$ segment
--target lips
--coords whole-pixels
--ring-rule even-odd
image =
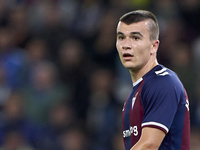
[[[129,53],[123,53],[123,57],[133,57],[133,55]]]
[[[122,55],[125,61],[130,61],[132,59],[133,55],[129,53],[125,52],[126,53],[122,53],[124,54]]]

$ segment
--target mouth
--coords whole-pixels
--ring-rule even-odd
[[[132,54],[128,53],[123,53],[123,55],[122,55],[125,61],[126,60],[131,60],[133,56]]]
[[[133,55],[129,53],[123,53],[123,57],[133,57]]]

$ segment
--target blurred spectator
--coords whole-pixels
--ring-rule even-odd
[[[16,146],[23,146],[22,143],[23,145],[22,141],[28,144],[34,145],[35,146],[39,136],[40,138],[40,129],[37,125],[33,124],[28,117],[27,119],[24,113],[24,107],[22,99],[22,95],[19,93],[12,93],[6,101],[4,105],[3,106],[3,110],[0,118],[1,122],[0,131],[0,145],[4,144],[3,145],[3,147],[11,146],[15,146],[9,142],[16,142],[17,145]],[[15,149],[19,150],[16,148],[15,148]]]
[[[78,35],[78,37],[87,38],[95,37],[94,36],[97,31],[99,26],[99,22],[101,18],[102,13],[104,9],[103,5],[102,5],[101,1],[97,0],[82,0],[79,7],[75,22],[74,23],[74,30],[76,35]]]
[[[60,0],[58,1],[59,5],[59,9],[61,12],[60,11],[61,15],[61,19],[69,32],[70,32],[71,29],[74,28],[74,23],[77,17],[79,8],[80,6],[80,1],[78,0]]]
[[[23,74],[24,86],[30,86],[32,70],[34,69],[34,67],[43,62],[48,60],[48,47],[46,43],[43,39],[34,38],[30,40],[29,41],[24,48],[26,48],[25,55],[25,64],[23,70]]]
[[[193,51],[194,65],[194,69],[196,70],[194,70],[198,75],[200,78],[200,58],[199,60],[200,56],[200,37],[199,37],[195,40],[194,41],[192,44],[193,44],[192,47],[193,45],[192,49],[193,47]]]
[[[16,7],[12,8],[8,16],[7,25],[9,27],[10,33],[11,31],[13,36],[12,39],[13,44],[15,47],[24,48],[25,48],[25,46],[31,35],[30,36],[30,31],[28,26],[27,17],[28,17],[26,11],[27,13],[26,7],[23,5],[17,5]]]
[[[90,149],[88,145],[88,137],[85,135],[87,135],[84,130],[83,127],[77,127],[75,126],[73,127],[65,132],[64,131],[60,137],[60,141],[62,149],[63,150],[86,150]]]
[[[11,93],[11,91],[10,86],[9,88],[6,82],[6,77],[7,77],[4,66],[1,64],[0,65],[0,96],[1,94],[0,99],[0,111],[1,111],[4,104],[6,100],[7,100]]]
[[[200,82],[198,79],[197,81],[196,88],[194,96],[195,96],[194,101],[193,100],[191,104],[190,104],[192,109],[190,109],[191,113],[191,122],[193,127],[195,127],[200,130],[199,126],[200,128]]]
[[[64,150],[62,140],[63,135],[67,132],[70,131],[72,126],[77,125],[74,123],[77,123],[77,119],[75,113],[70,105],[65,103],[59,103],[55,105],[54,105],[50,111],[48,118],[48,122],[47,126],[43,127],[39,138],[37,143],[36,148],[40,150]]]
[[[163,27],[166,27],[165,22],[166,24],[166,21],[177,19],[180,19],[180,14],[179,10],[177,6],[177,2],[173,0],[154,0],[154,3],[152,3],[152,8],[151,8],[154,12],[158,19],[161,26],[161,32]],[[145,0],[147,1],[149,0]]]
[[[172,19],[167,21],[166,20],[165,27],[161,32],[160,37],[160,41],[163,41],[160,44],[160,46],[157,54],[158,56],[158,62],[163,64],[167,67],[170,67],[170,60],[172,55],[171,54],[173,53],[170,47],[183,40],[183,35],[184,29],[183,25],[180,20],[175,19],[177,20]],[[161,28],[163,27],[162,25]]]
[[[188,94],[190,105],[191,126],[195,125],[199,119],[197,119],[197,113],[198,105],[196,101],[195,95],[196,91],[198,77],[195,71],[194,67],[193,56],[190,46],[186,43],[184,43],[180,42],[170,46],[171,52],[172,50],[170,62],[171,66],[170,67],[171,69],[176,71],[176,72],[183,84]]]
[[[177,0],[179,8],[180,8],[181,17],[183,18],[185,23],[187,26],[187,30],[191,31],[191,30],[195,31],[193,33],[197,31],[200,32],[199,25],[200,27],[200,23],[198,19],[198,22],[197,20],[200,16],[200,1],[198,0]],[[198,35],[197,33],[196,35]]]
[[[116,63],[117,64],[116,73],[117,74],[115,80],[115,88],[114,93],[117,98],[118,102],[123,106],[124,102],[124,99],[126,99],[130,92],[132,88],[133,87],[131,83],[132,83],[131,78],[129,71],[125,68],[124,68],[119,59],[119,57]]]
[[[30,40],[29,41],[26,45],[27,57],[26,59],[28,64],[30,65],[29,67],[33,66],[43,61],[48,59],[49,58],[48,55],[48,46],[46,42],[42,39],[36,38],[34,38]]]
[[[119,129],[120,130],[113,135],[112,144],[112,150],[125,150],[123,141],[123,137],[121,136],[121,132],[123,132]]]
[[[59,8],[59,4],[56,2],[58,1],[50,0],[44,0],[46,1],[41,1],[36,4],[33,10],[34,11],[31,11],[29,15],[31,18],[33,14],[33,22],[31,22],[30,27],[32,30],[32,35],[35,37],[44,39],[48,44],[49,46],[49,51],[48,51],[51,61],[55,62],[56,60],[57,62],[58,54],[59,53],[57,53],[61,43],[69,36],[69,33],[61,17],[61,11]]]
[[[177,43],[175,44],[170,46],[171,51],[170,66],[171,64],[170,68],[173,70],[175,70],[183,84],[187,91],[189,99],[193,100],[195,98],[193,97],[195,90],[195,85],[197,77],[195,72],[194,72],[192,55],[190,46],[186,43]]]
[[[76,39],[68,39],[61,45],[61,49],[59,51],[59,61],[58,63],[59,73],[64,84],[69,86],[71,91],[71,96],[72,103],[76,110],[78,117],[84,119],[87,108],[88,102],[88,77],[90,73],[90,65],[94,64],[90,64],[90,60],[84,50],[84,46],[82,42],[80,40]]]
[[[0,146],[0,150],[34,150],[31,146],[26,143],[24,138],[19,132],[15,131],[10,131],[8,132],[7,132],[4,138],[4,141],[2,146]]]
[[[48,120],[48,115],[52,106],[53,106],[58,103],[67,99],[69,95],[69,91],[60,83],[58,79],[56,67],[50,62],[45,61],[47,62],[42,62],[38,64],[33,68],[31,76],[31,85],[25,88],[23,93],[24,95],[24,99],[26,111],[27,116],[34,122],[35,122],[42,125],[46,125]]]
[[[119,16],[115,9],[111,9],[105,13],[105,15],[102,19],[100,26],[99,31],[95,40],[92,48],[90,48],[92,51],[92,56],[93,62],[95,62],[100,66],[105,67],[111,70],[115,71],[115,61],[117,52],[115,47],[116,35],[116,27]],[[88,48],[89,50],[89,47]]]
[[[200,148],[200,142],[199,144],[200,138],[200,133],[199,129],[195,128],[192,128],[191,131],[191,150],[199,150]]]
[[[5,68],[6,78],[6,84],[13,90],[15,90],[19,88],[22,88],[23,84],[22,71],[25,64],[25,55],[23,50],[18,48],[14,47],[12,41],[12,33],[9,29],[9,28],[4,27],[0,27],[0,62],[3,66]]]
[[[7,4],[6,6],[6,1],[4,0],[0,0],[0,26],[4,26],[6,23],[6,18],[7,20],[6,16],[9,11]]]
[[[90,90],[90,94],[89,97],[90,103],[87,114],[87,127],[91,133],[91,134],[93,141],[93,148],[91,149],[98,150],[110,150],[111,148],[111,142],[113,134],[115,133],[118,126],[119,126],[118,122],[119,112],[118,106],[116,102],[116,98],[113,95],[113,89],[112,84],[113,86],[112,74],[109,70],[102,68],[103,69],[98,68],[91,76]]]
[[[76,115],[74,114],[76,114],[73,109],[69,104],[65,104],[61,103],[62,104],[55,105],[52,109],[50,113],[49,119],[51,131],[55,132],[54,133],[55,137],[57,137],[64,133],[65,131],[69,130],[71,126],[72,126],[78,121]]]

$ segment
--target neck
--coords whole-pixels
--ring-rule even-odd
[[[129,70],[131,75],[131,78],[133,83],[137,81],[137,80],[141,78],[148,72],[157,65],[158,65],[157,59],[154,59],[156,60],[151,63],[146,64],[146,65],[141,68],[137,70]]]

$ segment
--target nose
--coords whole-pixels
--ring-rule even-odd
[[[129,38],[128,38],[124,39],[124,40],[123,44],[122,49],[127,50],[127,49],[131,49],[131,42]]]

